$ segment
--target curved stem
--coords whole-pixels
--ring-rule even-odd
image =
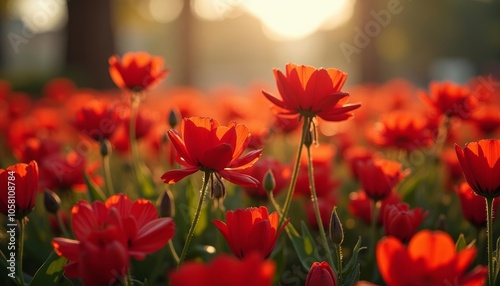
[[[369,251],[371,258],[374,254],[376,241],[377,241],[377,225],[379,213],[379,208],[380,204],[376,200],[372,200],[371,203],[373,207],[372,208],[372,219],[370,229],[370,234],[371,238],[370,243],[370,247]]]
[[[486,198],[486,203],[487,209],[486,207],[487,215],[487,238],[488,250],[487,248],[488,254],[488,280],[489,284],[487,285],[493,286],[494,284],[494,277],[495,269],[493,269],[493,225],[492,221],[493,213],[492,214],[493,208],[493,198]]]
[[[313,168],[313,163],[310,146],[307,147],[308,165],[308,173],[309,181],[311,192],[311,200],[313,203],[314,210],[322,242],[324,247],[327,254],[327,258],[329,263],[333,268],[333,260],[328,242],[322,221],[319,208],[318,200],[315,187]]]
[[[62,217],[62,213],[61,211],[57,211],[56,214],[55,214],[58,225],[61,230],[62,233],[64,237],[69,238],[70,238],[69,232],[66,227],[66,225],[65,225]]]
[[[107,150],[107,154],[105,154],[101,153],[102,163],[103,173],[108,197],[113,195],[114,194],[114,190],[111,175],[111,171],[109,161],[109,150]],[[105,148],[110,148],[110,145],[107,139],[103,139],[105,140],[100,144],[106,144]]]
[[[198,203],[198,204],[193,221],[189,230],[187,238],[182,251],[181,255],[179,259],[178,267],[182,264],[185,259],[189,245],[192,239],[197,224],[201,213],[201,211],[208,187],[208,183],[210,178],[210,172],[205,172],[204,175],[203,184],[200,197]]]
[[[140,102],[139,94],[133,92],[131,96],[131,105],[129,123],[129,140],[130,148],[132,156],[134,168],[138,182],[142,182],[142,173],[140,167],[140,161],[136,137],[136,125],[138,110]]]
[[[450,126],[450,119],[447,115],[443,115],[443,118],[438,130],[438,133],[436,138],[434,154],[438,157],[441,152],[443,148],[447,138],[448,134],[448,130]]]
[[[170,251],[174,260],[177,265],[179,265],[180,259],[175,249],[171,238],[168,243]]]
[[[305,141],[306,136],[309,131],[311,120],[309,117],[305,117],[303,126],[302,131],[301,138],[294,167],[290,184],[282,211],[282,215],[280,219],[280,225],[282,225],[285,220],[289,210],[293,196],[294,191],[298,175],[300,165],[300,161],[302,153],[302,149]]]
[[[342,285],[342,257],[342,248],[341,244],[335,244],[336,249],[337,263],[337,267],[338,271],[337,275],[338,281],[338,285]]]

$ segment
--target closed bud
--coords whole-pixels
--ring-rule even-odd
[[[159,211],[160,217],[173,217],[175,214],[175,207],[174,202],[173,195],[169,188],[166,188],[164,192],[162,193],[158,199],[157,203]]]
[[[275,189],[276,183],[273,173],[271,169],[269,169],[264,176],[263,182],[262,183],[263,189],[267,191],[267,192],[271,192]]]
[[[111,154],[111,145],[109,141],[110,140],[105,139],[100,141],[100,152],[102,157],[105,157]]]
[[[172,129],[176,127],[178,125],[179,121],[179,117],[180,117],[177,110],[175,109],[171,109],[168,116],[168,123]]]
[[[314,136],[313,131],[309,130],[306,133],[304,141],[304,145],[308,148],[311,146],[314,140]]]
[[[329,232],[329,236],[333,243],[339,245],[343,242],[344,236],[343,228],[340,220],[336,211],[336,207],[334,207],[334,208],[331,215]]]
[[[61,201],[59,196],[55,193],[49,190],[45,190],[44,193],[44,206],[47,211],[52,214],[56,214],[58,211],[60,207]]]

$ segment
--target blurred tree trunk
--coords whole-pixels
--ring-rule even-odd
[[[114,86],[110,78],[108,70],[108,59],[115,51],[112,24],[112,9],[110,0],[73,0],[67,2],[68,10],[67,37],[66,67],[70,72],[82,77],[83,82],[86,86],[98,89],[112,88]]]
[[[179,43],[179,54],[180,60],[179,71],[176,72],[180,74],[179,77],[179,84],[188,86],[192,84],[192,75],[194,68],[193,66],[194,62],[194,48],[192,35],[193,33],[193,26],[194,18],[191,9],[190,0],[185,0],[183,8],[181,13],[179,17],[179,36],[180,34]]]

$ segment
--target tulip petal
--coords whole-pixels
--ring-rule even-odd
[[[171,184],[175,183],[179,181],[187,176],[192,174],[196,172],[201,168],[197,167],[194,167],[196,168],[191,168],[174,170],[168,171],[164,173],[161,177],[161,179],[165,182],[163,183]]]
[[[62,256],[72,261],[77,261],[79,258],[79,247],[80,243],[79,241],[65,238],[58,237],[52,239],[52,246],[57,254],[57,255]]]
[[[129,250],[130,255],[133,256],[139,254],[149,254],[157,251],[164,247],[173,236],[175,231],[175,224],[172,218],[160,218],[149,222],[142,227],[138,230],[137,237],[130,243]]]
[[[227,171],[223,170],[218,172],[220,176],[232,183],[240,186],[247,187],[257,187],[260,182],[252,176],[244,174],[234,171]]]

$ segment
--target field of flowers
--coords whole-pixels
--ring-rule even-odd
[[[465,84],[433,81],[427,88],[419,88],[404,79],[395,79],[380,85],[370,84],[345,87],[348,75],[337,69],[290,64],[274,69],[276,86],[255,84],[244,90],[225,85],[206,93],[194,87],[172,86],[162,90],[156,86],[171,73],[161,58],[142,52],[109,57],[109,71],[117,90],[102,91],[80,88],[66,78],[57,78],[47,83],[37,98],[12,89],[8,81],[0,81],[0,213],[1,285],[370,285],[494,285],[500,269],[498,247],[499,222],[494,220],[500,193],[500,107],[500,83],[490,75],[478,75]]]

